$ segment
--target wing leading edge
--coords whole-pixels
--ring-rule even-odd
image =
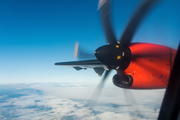
[[[105,69],[106,67],[107,69],[106,65],[102,64],[99,60],[95,59],[91,60],[77,61],[62,62],[58,62],[54,64],[60,66],[72,67],[77,70],[80,70],[89,68],[94,69],[95,72],[100,76],[102,75]]]

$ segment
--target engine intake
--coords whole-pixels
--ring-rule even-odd
[[[123,88],[127,88],[131,87],[132,83],[133,85],[133,77],[131,75],[127,75],[123,76],[116,74],[115,76],[114,74],[113,81],[114,85],[117,85],[115,86]]]

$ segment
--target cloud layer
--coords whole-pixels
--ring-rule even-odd
[[[87,102],[87,96],[91,96],[92,91],[89,90],[95,87],[82,84],[77,84],[79,85],[63,83],[47,84],[16,84],[0,85],[1,92],[0,93],[0,119],[4,119],[25,120],[23,119],[30,120],[57,120],[61,119],[68,120],[107,120],[112,119],[116,120],[122,119],[127,120],[136,119],[140,120],[151,119],[157,119],[161,102],[163,96],[164,91],[162,90],[158,91],[161,95],[162,97],[157,96],[157,91],[131,91],[133,95],[136,96],[136,102],[132,102],[126,103],[124,98],[116,94],[119,93],[123,93],[121,89],[121,91],[114,89],[114,93],[111,93],[113,88],[109,87],[106,88],[100,97],[100,101],[94,106],[84,106]]]

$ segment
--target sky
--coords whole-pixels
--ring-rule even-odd
[[[78,117],[83,117],[81,113],[83,108],[81,101],[76,101],[77,99],[82,100],[89,98],[92,93],[101,79],[92,69],[77,71],[72,68],[55,66],[54,63],[57,62],[72,61],[76,59],[73,57],[75,42],[78,41],[80,46],[88,51],[93,53],[99,47],[107,44],[102,27],[99,14],[97,10],[98,0],[15,0],[1,0],[0,3],[0,85],[0,107],[4,108],[0,112],[0,119],[4,118],[4,111],[16,109],[16,113],[12,113],[19,119],[25,119],[25,117],[40,119],[37,117],[53,119],[53,116],[60,117],[64,116],[65,117],[74,114]],[[132,42],[140,42],[153,43],[168,46],[172,48],[177,49],[180,39],[180,15],[179,0],[162,0],[147,16],[137,30]],[[85,111],[92,115],[92,120],[94,117],[103,119],[109,116],[111,116],[115,118],[124,117],[131,119],[127,114],[127,109],[133,107],[128,105],[123,108],[125,100],[121,89],[113,85],[112,78],[116,73],[114,70],[107,79],[107,83],[99,99],[107,104],[98,107],[97,110],[87,109]],[[114,0],[112,4],[112,17],[113,25],[116,37],[119,39],[128,21],[136,6],[141,1],[137,0]],[[146,118],[150,118],[152,115],[156,117],[151,118],[156,119],[164,93],[164,90],[154,90],[144,91],[132,91],[132,92],[142,111],[146,111]],[[28,101],[22,104],[18,101]],[[48,108],[39,110],[39,108],[44,107]],[[59,110],[63,105],[64,109]],[[123,114],[123,110],[126,111],[125,115]],[[46,117],[41,115],[46,113]],[[119,106],[112,107],[114,104]],[[98,114],[92,111],[98,111]],[[61,112],[63,115],[58,116]]]
[[[71,68],[59,67],[54,65],[55,62],[71,61],[75,60],[73,55],[74,51],[75,42],[78,41],[81,47],[86,49],[94,54],[94,50],[101,46],[106,44],[106,40],[102,28],[99,13],[97,9],[98,0],[57,0],[15,0],[0,0],[0,56],[1,60],[0,67],[0,83],[20,83],[43,82],[57,82],[62,78],[68,81],[81,81],[87,79],[87,76],[95,81],[100,79],[92,70],[82,71],[78,71],[78,72]],[[143,42],[160,44],[171,47],[176,49],[178,45],[180,37],[180,15],[179,1],[177,0],[164,0],[155,7],[144,20],[137,31],[132,42]],[[129,1],[131,0],[124,1],[118,0],[114,0],[112,4],[112,19],[115,33],[118,39],[119,39],[132,13],[139,1],[137,0]]]

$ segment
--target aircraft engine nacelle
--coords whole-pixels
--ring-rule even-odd
[[[128,88],[132,86],[133,82],[133,77],[130,75],[126,75],[122,77],[121,75],[117,74],[115,76],[114,74],[113,81],[114,85],[116,85],[118,87],[124,88]]]

